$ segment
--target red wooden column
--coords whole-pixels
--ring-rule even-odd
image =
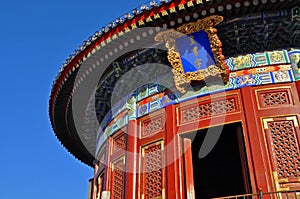
[[[251,92],[251,87],[245,87],[241,89],[243,106],[247,125],[247,132],[250,134],[248,135],[251,151],[251,157],[253,165],[253,174],[251,171],[250,175],[254,175],[255,183],[257,187],[252,191],[258,193],[260,189],[264,192],[268,192],[275,191],[273,187],[273,183],[270,175],[271,173],[270,166],[268,160],[268,156],[267,152],[264,147],[264,140],[263,135],[262,128],[260,124],[260,119],[256,110],[257,103],[255,98]]]
[[[138,169],[138,160],[139,156],[138,151],[138,146],[137,144],[138,140],[137,125],[137,121],[135,120],[131,120],[128,122],[127,131],[127,142],[126,163],[126,171],[125,169],[126,174],[125,181],[126,179],[125,186],[125,198],[129,199],[133,199],[137,198],[138,188],[137,190],[138,181],[137,177]]]
[[[187,199],[195,199],[194,181],[193,167],[191,163],[192,163],[192,152],[191,148],[192,142],[190,139],[183,139],[184,144],[184,148],[185,154],[184,153],[185,170],[185,175],[186,179],[185,183],[186,187],[186,191]]]
[[[165,124],[166,118],[165,109],[161,109],[156,111],[142,117],[137,121],[138,130],[139,137],[138,141],[138,145],[140,153],[140,168],[138,188],[139,192],[138,198],[170,198],[167,194],[167,185],[168,185],[165,166],[166,158],[165,150],[166,146],[166,128]]]
[[[166,156],[166,166],[168,183],[167,184],[167,192],[168,198],[178,199],[180,198],[184,198],[184,192],[183,188],[180,183],[179,157],[180,156],[179,152],[178,147],[179,142],[178,137],[176,130],[176,114],[175,107],[174,105],[170,105],[166,107],[166,120],[165,124],[166,132],[166,152],[165,150]]]
[[[297,92],[299,99],[300,97],[300,81],[296,81],[295,83],[297,88],[298,94]]]
[[[104,172],[104,180],[103,191],[109,191],[110,189],[110,169],[111,171],[110,164],[110,150],[109,150],[111,147],[112,142],[110,137],[108,138],[107,138],[105,156],[104,165],[105,169],[104,170],[105,174]]]

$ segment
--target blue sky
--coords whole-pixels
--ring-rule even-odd
[[[88,180],[93,174],[93,170],[77,160],[62,147],[56,138],[50,126],[48,115],[48,100],[52,83],[64,60],[85,40],[97,30],[111,21],[144,2],[136,0],[111,0],[107,1],[99,0],[95,1],[89,0],[82,1],[74,0],[31,0],[25,1],[17,0],[1,1],[0,8],[0,65],[1,69],[0,88],[1,93],[0,102],[0,123],[1,127],[0,154],[0,199],[33,199],[37,198],[50,199],[56,198],[73,199],[87,199]]]

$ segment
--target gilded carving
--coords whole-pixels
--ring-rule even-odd
[[[175,30],[168,30],[157,34],[154,41],[160,42],[164,42],[168,50],[168,54],[167,57],[170,63],[173,68],[174,79],[176,88],[182,93],[185,93],[186,91],[185,87],[190,83],[195,80],[202,81],[209,77],[218,76],[222,77],[223,82],[227,84],[229,77],[228,69],[226,65],[224,56],[222,54],[222,45],[216,33],[218,31],[213,27],[218,24],[223,20],[222,16],[215,15],[202,19],[197,20],[197,21],[182,25]],[[176,44],[176,38],[189,34],[203,30],[207,33],[210,42],[210,46],[216,62],[216,65],[211,65],[204,69],[193,72],[188,72],[184,73],[180,56]],[[201,64],[200,58],[196,64],[197,66]]]
[[[281,53],[274,51],[276,52],[272,52],[270,58],[272,62],[277,62],[284,61],[283,55]]]
[[[290,57],[293,70],[296,77],[296,81],[297,80],[299,79],[300,71],[300,54],[294,53],[296,54],[291,54]]]
[[[251,54],[250,54],[243,56],[239,56],[235,58],[233,58],[234,62],[233,62],[237,70],[238,69],[239,69],[251,66],[252,62],[251,64]]]
[[[298,64],[299,63],[298,69],[300,66],[300,55],[298,54],[293,54],[290,56],[292,63]]]

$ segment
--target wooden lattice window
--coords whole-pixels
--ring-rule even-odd
[[[158,117],[152,118],[151,119],[144,122],[142,122],[142,137],[147,137],[154,134],[159,132],[163,130],[164,128],[164,123],[165,123],[163,115]]]
[[[106,151],[106,145],[103,145],[101,149],[100,150],[98,157],[98,158],[100,165],[99,166],[103,165],[104,163],[105,165]]]
[[[262,93],[263,102],[264,106],[271,106],[276,105],[289,104],[289,101],[287,92],[281,91],[277,92],[267,93]]]
[[[291,88],[289,87],[282,87],[284,88],[265,89],[259,89],[255,91],[258,102],[259,108],[270,108],[277,107],[288,106],[293,105],[293,101]]]
[[[227,98],[213,99],[209,100],[186,106],[186,107],[179,108],[181,117],[180,118],[180,123],[187,123],[191,121],[197,121],[197,120],[206,118],[214,116],[223,115],[229,113],[235,112],[239,110],[239,108],[237,104],[237,95],[234,95],[230,96],[225,97]]]
[[[112,163],[112,184],[111,199],[124,199],[124,194],[125,182],[124,184],[125,176],[125,158],[124,156],[120,158],[119,158]]]
[[[160,198],[164,198],[164,186],[165,188],[164,181],[164,177],[163,160],[164,162],[163,153],[163,141],[161,141],[156,143],[144,146],[142,149],[142,188],[143,186],[142,193],[142,198],[147,199]]]
[[[292,117],[269,118],[263,119],[264,127],[266,132],[266,136],[269,150],[274,177],[277,184],[284,183],[287,185],[288,183],[297,182],[300,176],[300,156],[298,136],[298,123],[297,116],[290,116]]]
[[[118,151],[116,150],[121,150],[125,151],[127,146],[127,134],[124,132],[119,133],[116,137],[115,135],[113,138],[113,152]]]

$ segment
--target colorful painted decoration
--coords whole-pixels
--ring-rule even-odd
[[[300,80],[300,50],[296,50],[286,51],[287,50],[250,54],[226,59],[226,62],[232,71],[229,75],[229,80],[226,84],[218,85],[205,86],[197,91],[189,91],[179,98],[160,87],[159,82],[155,84],[144,85],[134,93],[125,99],[116,104],[112,109],[113,111],[116,107],[122,111],[120,111],[113,114],[112,111],[108,112],[101,125],[101,130],[98,135],[97,139],[98,144],[102,144],[106,137],[112,135],[127,124],[129,120],[134,120],[147,114],[165,107],[171,104],[175,104],[181,102],[194,98],[217,92],[236,89],[248,86],[254,86],[295,81]],[[198,47],[193,45],[186,50],[192,50],[193,47]],[[189,52],[193,54],[193,50]]]
[[[252,54],[243,55],[226,59],[227,67],[228,65],[229,70],[234,71],[248,68],[252,68],[270,65],[277,64],[287,64],[291,63],[289,58],[288,53],[285,49],[281,51],[277,51],[267,52]]]
[[[176,39],[177,48],[180,55],[183,70],[184,74],[188,73],[189,72],[196,72],[196,71],[205,69],[212,65],[215,66],[216,64],[215,59],[210,46],[210,42],[208,36],[208,35],[203,29],[202,31],[196,32],[189,35],[180,37]]]
[[[173,68],[174,78],[176,88],[182,93],[186,93],[185,85],[189,84],[193,81],[202,81],[202,82],[211,77],[218,77],[222,78],[223,82],[227,84],[229,71],[222,53],[222,45],[216,33],[217,31],[214,26],[222,22],[223,18],[222,16],[213,15],[206,18],[197,20],[197,21],[182,25],[175,30],[169,30],[158,33],[155,38],[155,41],[160,42],[165,42],[168,49],[168,59]]]
[[[298,49],[294,49],[290,51],[289,52],[289,56],[290,58],[293,71],[293,72],[295,76],[296,81],[300,80],[300,50]]]

